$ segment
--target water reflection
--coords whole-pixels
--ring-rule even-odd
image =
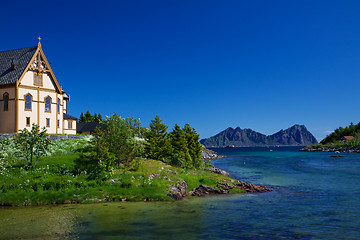
[[[244,158],[241,154],[220,160],[216,164],[236,177],[253,178],[253,182],[280,186],[275,191],[259,194],[226,195],[189,199],[173,202],[160,202],[116,203],[15,208],[0,208],[0,239],[165,239],[319,239],[360,239],[358,228],[360,224],[360,176],[356,174],[360,171],[360,155],[354,154],[348,155],[339,163],[325,154],[290,152],[287,158],[285,152],[274,152],[268,153],[247,153]],[[264,158],[264,154],[272,155]]]

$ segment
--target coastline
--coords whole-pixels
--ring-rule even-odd
[[[337,148],[325,147],[311,148],[311,146],[307,146],[307,147],[301,149],[298,151],[313,152],[335,152],[352,153],[360,153],[360,146],[356,148]]]
[[[226,171],[211,166],[206,169],[185,169],[172,166],[157,160],[142,159],[138,170],[124,172],[120,170],[115,170],[111,178],[103,182],[92,180],[88,180],[74,176],[56,176],[49,171],[47,167],[42,169],[34,179],[28,175],[23,170],[20,174],[9,175],[8,181],[2,184],[2,192],[0,196],[0,206],[34,206],[43,205],[76,204],[115,202],[123,202],[130,201],[134,202],[145,201],[174,201],[186,198],[212,195],[217,194],[236,194],[249,192],[256,193],[271,191],[271,187],[269,188],[233,179]],[[73,161],[70,157],[63,156],[64,160],[69,161]],[[23,171],[26,175],[21,178],[22,173]],[[50,163],[48,160],[44,163],[45,164]],[[49,165],[50,171],[53,166]],[[42,181],[38,181],[41,177]]]

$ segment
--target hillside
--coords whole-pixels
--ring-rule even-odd
[[[281,130],[274,134],[267,136],[258,132],[254,131],[250,129],[242,129],[239,127],[234,128],[236,129],[230,127],[214,136],[200,141],[205,147],[225,147],[231,145],[238,147],[270,146],[303,146],[318,143],[314,136],[310,133],[304,125],[295,125],[285,130]]]

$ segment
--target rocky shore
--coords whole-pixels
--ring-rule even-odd
[[[246,193],[244,192],[253,193],[258,193],[267,192],[272,190],[264,186],[257,185],[245,182],[232,179],[230,182],[217,182],[216,187],[213,187],[201,184],[198,188],[193,189],[187,193],[188,185],[184,180],[180,181],[175,185],[172,185],[169,190],[168,196],[175,200],[179,200],[185,197],[190,196],[200,196],[198,197],[217,194],[228,194],[232,192],[241,193],[241,192]],[[227,172],[218,168],[211,169],[215,173],[227,176],[230,176]]]
[[[219,155],[214,151],[208,149],[203,146],[202,153],[203,160],[204,159],[215,159],[224,158],[224,156],[221,156]]]
[[[360,153],[360,145],[359,147],[353,148],[336,148],[326,147],[310,148],[306,147],[299,150],[299,151],[316,152],[338,152],[355,153]]]

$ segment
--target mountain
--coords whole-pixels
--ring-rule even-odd
[[[230,127],[214,136],[204,139],[200,141],[205,147],[224,147],[232,145],[238,147],[268,146],[303,146],[318,143],[314,136],[310,133],[304,125],[295,125],[285,130],[282,130],[272,135],[267,136],[258,132],[254,131],[250,129],[242,129],[238,127],[234,129]]]

